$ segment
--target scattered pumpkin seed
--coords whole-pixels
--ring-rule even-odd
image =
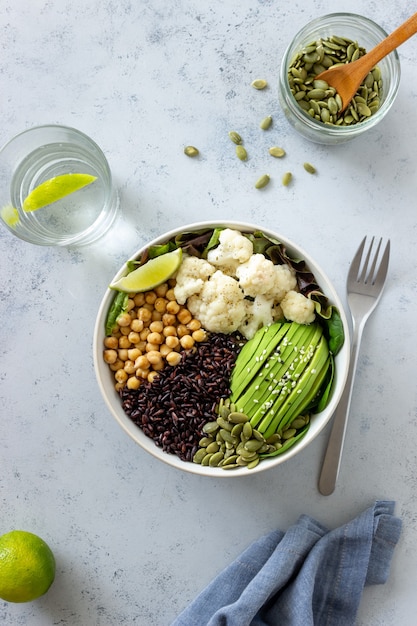
[[[272,116],[267,116],[262,120],[260,124],[260,128],[264,130],[268,130],[271,126],[272,124]]]
[[[290,172],[286,172],[282,177],[282,183],[284,186],[288,186],[292,180],[292,173]]]
[[[268,174],[264,174],[256,181],[255,186],[256,189],[261,189],[265,187],[269,184],[270,180],[270,176]]]
[[[251,84],[252,87],[258,90],[263,90],[267,85],[267,81],[264,79],[255,79]]]
[[[237,145],[243,144],[242,143],[242,138],[239,133],[238,133],[235,131],[230,131],[228,134],[231,141]]]
[[[242,161],[243,161],[247,160],[247,152],[244,146],[242,145],[236,145],[236,154],[238,158]]]
[[[190,157],[195,157],[199,155],[199,151],[196,147],[192,146],[186,146],[184,149],[184,154]]]
[[[305,162],[303,165],[304,169],[309,173],[311,174],[315,174],[316,173],[316,169],[313,165],[308,162]]]
[[[276,146],[274,146],[269,148],[269,154],[274,157],[276,158],[280,158],[284,156],[285,155],[285,151],[283,148]]]

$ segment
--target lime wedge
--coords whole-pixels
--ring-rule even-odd
[[[155,258],[151,259],[144,264],[110,285],[110,288],[129,293],[134,293],[148,291],[167,281],[177,270],[181,264],[182,256],[182,249],[179,248],[171,252],[166,253]]]
[[[18,224],[20,220],[18,212],[16,208],[11,205],[5,205],[0,212],[0,216],[3,221],[9,226],[13,228]]]
[[[70,194],[90,184],[95,181],[97,177],[89,174],[70,173],[68,174],[60,175],[52,178],[42,183],[32,190],[23,202],[23,210],[27,212],[33,211],[53,203]]]

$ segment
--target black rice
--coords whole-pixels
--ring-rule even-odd
[[[180,363],[174,367],[166,366],[151,383],[146,381],[137,390],[121,389],[120,394],[124,411],[141,430],[166,452],[177,455],[181,460],[191,461],[198,448],[198,443],[202,435],[202,427],[209,421],[216,419],[215,407],[221,398],[227,398],[230,394],[230,376],[238,353],[243,343],[237,336],[213,333],[209,335],[207,341],[196,344],[192,351],[183,353]]]

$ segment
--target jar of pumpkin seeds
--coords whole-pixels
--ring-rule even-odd
[[[322,72],[335,64],[352,62],[370,50],[388,35],[379,25],[368,18],[350,13],[334,13],[314,20],[301,29],[295,36],[285,52],[281,64],[279,82],[279,97],[281,106],[289,122],[295,130],[308,139],[321,144],[339,144],[350,140],[370,130],[384,118],[393,104],[398,91],[400,76],[400,64],[398,54],[396,50],[380,61],[374,70],[367,76],[347,109],[342,112],[340,98],[334,89],[315,78]]]

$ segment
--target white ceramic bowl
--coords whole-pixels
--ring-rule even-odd
[[[224,223],[218,222],[201,222],[182,226],[155,239],[139,250],[131,258],[136,259],[150,245],[160,244],[180,233],[196,231],[205,228],[228,227],[245,232],[262,231],[266,235],[284,244],[290,257],[304,259],[324,293],[339,310],[345,331],[345,343],[335,358],[336,373],[332,396],[328,406],[321,412],[312,417],[310,427],[305,436],[285,453],[262,461],[254,468],[249,470],[245,467],[226,472],[220,468],[205,467],[195,463],[183,461],[173,454],[168,454],[155,445],[154,441],[145,435],[142,431],[123,411],[120,398],[114,387],[113,373],[103,359],[103,344],[105,336],[105,322],[109,308],[114,298],[114,290],[108,289],[104,295],[96,319],[93,344],[95,372],[100,390],[110,412],[127,434],[145,450],[161,461],[175,468],[195,474],[219,478],[231,478],[250,475],[270,469],[301,453],[316,437],[329,421],[338,403],[346,381],[350,352],[349,329],[342,303],[329,279],[322,269],[305,251],[285,237],[266,228],[251,224],[229,221]],[[114,282],[128,271],[125,263],[109,283]]]

